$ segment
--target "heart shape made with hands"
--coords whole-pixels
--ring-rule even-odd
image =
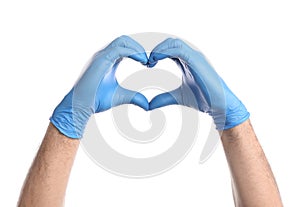
[[[143,64],[150,68],[152,68],[161,60],[168,58],[174,61],[178,65],[182,72],[182,83],[177,89],[160,94],[156,96],[149,102],[144,95],[138,92],[134,91],[128,90],[118,85],[118,89],[115,94],[115,98],[112,102],[112,106],[129,103],[137,105],[146,110],[151,110],[165,106],[175,104],[191,107],[202,111],[207,112],[208,108],[205,106],[199,107],[198,101],[205,103],[208,101],[204,100],[200,100],[204,96],[198,96],[198,100],[196,99],[195,95],[199,95],[199,87],[195,80],[195,75],[197,74],[192,74],[189,67],[190,63],[190,54],[196,52],[182,41],[178,39],[169,38],[157,45],[152,51],[149,57],[145,56],[145,52],[141,54],[138,53],[129,55],[128,57]],[[122,37],[120,38],[125,38],[125,45],[127,46],[133,43],[134,40],[128,37]],[[107,75],[112,80],[116,70],[117,65],[111,72],[113,75],[110,74],[110,71]],[[118,84],[117,80],[114,80],[115,83]],[[123,97],[122,101],[120,101],[120,97]],[[139,45],[137,46],[140,48],[143,46]],[[205,57],[201,55],[201,58]],[[139,44],[135,42],[134,44]]]
[[[63,133],[70,137],[76,138],[81,137],[87,122],[92,114],[107,110],[115,106],[123,104],[134,104],[146,110],[152,110],[161,107],[173,104],[177,104],[193,108],[206,113],[213,117],[215,123],[218,129],[228,129],[248,119],[249,114],[244,106],[238,98],[234,95],[208,62],[202,53],[195,50],[181,40],[170,38],[165,40],[157,45],[147,58],[145,50],[141,45],[131,38],[127,36],[121,36],[113,41],[106,47],[94,55],[86,70],[60,104],[56,107],[50,120]],[[169,58],[175,61],[182,71],[182,83],[177,89],[164,93],[158,95],[149,102],[143,94],[121,87],[116,79],[115,73],[119,64],[125,56],[151,68],[155,66],[158,61]]]
[[[146,110],[152,110],[161,107],[173,104],[178,104],[198,109],[198,105],[193,92],[191,89],[194,83],[189,72],[188,73],[186,66],[188,64],[183,62],[188,58],[186,53],[184,57],[182,54],[192,51],[183,41],[170,38],[157,45],[152,51],[148,57],[141,45],[129,37],[123,36],[115,40],[123,42],[121,45],[125,47],[129,47],[133,45],[143,53],[137,53],[135,49],[131,54],[130,53],[127,57],[135,61],[139,62],[143,65],[149,68],[153,68],[159,61],[167,58],[172,60],[178,65],[182,72],[182,81],[181,86],[174,90],[163,93],[156,96],[149,102],[144,95],[136,91],[129,90],[120,86],[115,76],[117,68],[124,57],[121,57],[116,63],[106,74],[105,77],[102,81],[102,85],[107,81],[106,87],[101,87],[101,91],[104,93],[109,94],[114,90],[114,96],[110,106],[109,104],[101,109],[96,110],[96,112],[103,111],[115,106],[123,104],[134,104]],[[189,49],[190,51],[183,51],[183,49]],[[189,73],[189,77],[185,76]],[[186,59],[179,59],[182,57]],[[183,48],[183,45],[187,47]],[[107,98],[108,101],[110,98]]]

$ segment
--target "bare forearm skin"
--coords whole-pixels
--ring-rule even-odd
[[[29,171],[22,190],[18,204],[21,207],[56,207],[63,206],[67,183],[73,163],[79,144],[79,139],[70,139],[62,134],[50,123],[43,141],[32,165]]]
[[[231,172],[235,202],[236,206],[243,207],[279,207],[283,206],[281,200],[275,179],[269,164],[259,143],[249,120],[231,129],[225,130],[222,132],[221,137],[224,149]]]

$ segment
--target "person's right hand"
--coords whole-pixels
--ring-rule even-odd
[[[154,48],[150,55],[148,65],[149,67],[153,67],[158,61],[167,58],[171,58],[179,65],[182,70],[183,76],[182,81],[182,85],[178,88],[174,90],[157,96],[153,98],[149,105],[150,110],[172,104],[177,104],[191,107],[206,113],[213,117],[215,123],[218,130],[229,129],[243,122],[249,118],[249,114],[242,102],[235,96],[201,53],[193,49],[181,40],[169,38],[158,45]]]

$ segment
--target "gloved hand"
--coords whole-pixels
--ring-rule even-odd
[[[153,98],[149,105],[150,110],[172,104],[177,104],[191,107],[206,113],[213,117],[215,123],[218,130],[229,129],[243,122],[249,118],[249,114],[242,102],[235,96],[201,53],[193,49],[181,40],[169,38],[158,45],[154,48],[150,55],[148,65],[149,67],[153,67],[158,61],[167,58],[171,58],[179,65],[183,72],[182,85],[178,88],[169,92],[161,94]]]
[[[90,116],[95,113],[104,111],[118,105],[132,103],[148,111],[148,101],[142,94],[132,91],[120,87],[115,77],[115,73],[118,65],[123,57],[128,57],[145,65],[147,64],[148,59],[143,47],[128,36],[121,36],[108,45],[106,48],[98,52],[93,56],[91,61],[86,70],[68,94],[64,98],[54,111],[50,120],[60,132],[69,137],[74,138],[81,138]]]

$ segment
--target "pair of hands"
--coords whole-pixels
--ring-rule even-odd
[[[113,41],[105,48],[94,55],[85,72],[70,91],[56,108],[50,120],[60,132],[69,137],[74,138],[81,138],[90,116],[95,113],[101,112],[122,104],[134,104],[146,110],[152,110],[161,107],[173,104],[177,104],[187,106],[206,113],[212,116],[216,125],[218,130],[229,129],[243,122],[248,119],[249,114],[245,107],[241,102],[230,90],[201,53],[193,49],[181,40],[169,38],[157,45],[153,50],[148,58],[144,49],[141,45],[131,38],[127,36],[121,36]],[[118,83],[115,76],[116,70],[121,60],[127,57],[153,68],[158,61],[166,58],[170,58],[174,60],[182,70],[182,85],[178,88],[172,91],[161,94],[152,99],[149,103],[145,96],[140,93],[122,88]]]

